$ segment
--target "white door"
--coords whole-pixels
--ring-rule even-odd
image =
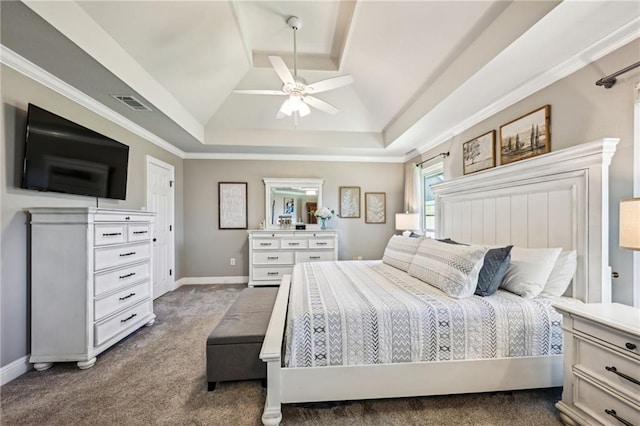
[[[156,212],[153,240],[153,281],[153,295],[154,299],[169,291],[174,289],[174,231],[174,167],[150,156],[147,156],[147,210]]]

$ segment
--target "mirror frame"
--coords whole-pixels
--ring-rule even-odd
[[[317,203],[320,208],[322,205],[322,190],[324,182],[324,179],[312,178],[262,178],[265,185],[265,214],[264,218],[265,222],[265,229],[281,229],[279,225],[273,225],[269,223],[271,207],[271,191],[273,188],[290,186],[299,186],[313,188],[317,188]],[[319,229],[319,224],[307,224],[307,229]]]

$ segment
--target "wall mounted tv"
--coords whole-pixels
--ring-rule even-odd
[[[29,104],[28,110],[22,187],[42,191],[49,191],[125,200],[126,194],[129,147],[32,104]]]

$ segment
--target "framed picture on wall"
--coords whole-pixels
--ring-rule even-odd
[[[495,165],[495,141],[496,131],[493,130],[464,143],[463,144],[463,174],[467,174],[494,167]]]
[[[356,186],[341,186],[339,189],[339,216],[342,218],[360,218],[360,187]]]
[[[218,182],[218,207],[219,229],[247,229],[247,217],[248,213],[247,192],[247,182]]]
[[[378,224],[382,224],[386,223],[386,192],[365,192],[365,223]]]
[[[546,105],[512,121],[500,127],[499,144],[499,148],[500,164],[502,165],[550,152],[550,105]]]

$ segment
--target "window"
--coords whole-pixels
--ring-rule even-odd
[[[445,181],[444,180],[443,162],[438,164],[422,169],[421,174],[422,187],[423,211],[424,215],[423,219],[424,225],[424,233],[425,237],[435,238],[436,215],[435,204],[435,197],[431,189],[431,185]]]

